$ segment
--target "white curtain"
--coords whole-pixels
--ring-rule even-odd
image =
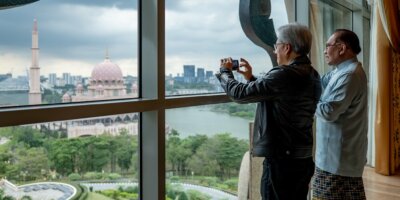
[[[377,48],[376,43],[377,33],[376,14],[377,4],[370,0],[371,10],[372,10],[371,17],[371,27],[370,50],[370,60],[369,77],[369,114],[368,119],[369,117],[368,138],[368,145],[367,164],[375,168],[375,119],[377,99],[376,100],[377,94],[377,52]]]

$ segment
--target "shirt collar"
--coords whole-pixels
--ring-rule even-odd
[[[357,57],[353,57],[355,58],[351,58],[340,63],[341,64],[336,65],[335,69],[340,69],[344,67],[345,66],[347,66],[352,63],[357,62],[358,62],[358,61]]]

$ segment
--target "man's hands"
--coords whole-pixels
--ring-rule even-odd
[[[252,72],[252,68],[250,64],[249,65],[248,61],[243,58],[241,58],[240,61],[239,66],[240,66],[238,70],[236,71],[241,74],[242,74],[247,81],[249,81],[253,76]]]
[[[227,69],[232,71],[232,65],[233,67],[232,58],[230,57],[228,58],[222,58],[220,63],[220,67],[223,67]]]
[[[237,71],[239,73],[243,75],[245,79],[249,81],[253,76],[252,73],[252,68],[248,61],[243,58],[240,59],[239,67]],[[225,68],[229,70],[232,70],[232,66],[233,66],[232,62],[232,58],[230,56],[229,58],[225,58],[221,59],[220,66]]]

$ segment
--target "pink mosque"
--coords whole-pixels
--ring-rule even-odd
[[[129,93],[127,91],[121,68],[110,60],[107,53],[104,61],[93,68],[87,89],[81,83],[77,84],[74,91],[70,95],[68,92],[63,95],[62,100],[63,103],[89,101],[118,99],[129,98],[134,98],[138,97],[138,88],[136,83],[133,83]],[[84,136],[94,136],[103,134],[107,134],[115,136],[120,134],[121,132],[125,132],[130,135],[137,135],[138,131],[138,113],[134,113],[130,114],[127,114],[90,118],[60,122],[48,123],[46,126],[50,127],[52,123],[54,130],[57,123],[59,128],[66,127],[68,138],[72,138]],[[29,84],[30,88],[29,93],[29,104],[41,104],[40,79],[39,54],[38,29],[37,22],[35,18],[32,34],[32,64],[30,68],[29,79]]]
[[[89,84],[86,91],[81,83],[77,84],[75,90],[75,94],[73,95],[66,93],[63,95],[62,100],[63,103],[70,102],[78,102],[84,101],[103,100],[115,99],[128,98],[133,98],[138,97],[138,91],[136,83],[132,84],[131,92],[127,93],[126,87],[124,84],[123,75],[120,67],[112,62],[107,55],[104,61],[93,68],[90,79]]]
[[[81,83],[77,84],[75,88],[75,95],[70,95],[66,92],[62,98],[62,103],[73,102],[91,101],[98,100],[104,100],[128,98],[133,98],[138,97],[137,83],[132,84],[131,92],[128,93],[125,85],[122,72],[120,67],[112,62],[111,62],[107,54],[105,60],[94,67],[91,73],[91,75],[86,91]],[[127,114],[105,117],[90,118],[72,121],[67,124],[67,130],[68,138],[72,138],[91,135],[96,135],[107,134],[115,136],[120,134],[122,131],[126,131],[130,135],[137,135],[138,129],[138,122],[137,124],[138,117],[136,113],[134,114]]]

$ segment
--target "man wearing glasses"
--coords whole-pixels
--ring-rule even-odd
[[[264,200],[299,200],[306,199],[310,180],[314,172],[314,163],[312,158],[313,136],[312,130],[316,106],[321,94],[321,88],[320,77],[317,71],[313,68],[307,55],[310,51],[312,38],[311,34],[307,27],[299,24],[288,24],[277,29],[278,40],[274,46],[278,65],[264,75],[257,78],[253,76],[251,66],[245,59],[241,59],[239,71],[248,82],[243,84],[235,80],[232,71],[232,58],[221,59],[220,72],[217,76],[223,89],[232,100],[239,103],[258,103],[255,118],[252,148],[252,156],[265,157],[263,165],[263,174],[261,178],[261,195]]]
[[[324,91],[317,106],[316,114],[317,118],[316,149],[316,169],[313,181],[313,199],[325,199],[334,200],[351,199],[355,200],[362,199],[366,199],[364,189],[362,178],[363,169],[366,163],[367,145],[367,128],[368,124],[367,113],[367,78],[361,64],[357,59],[357,55],[361,50],[358,37],[354,32],[344,29],[337,29],[328,40],[326,44],[326,48],[324,52],[326,61],[329,65],[333,66],[333,70],[324,75],[321,80]]]

